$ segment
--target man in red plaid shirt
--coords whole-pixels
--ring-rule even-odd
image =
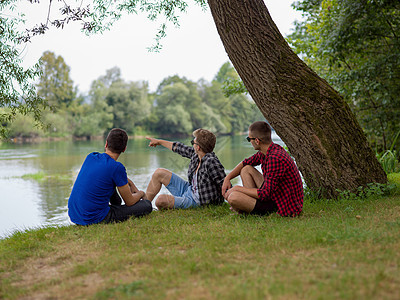
[[[271,135],[271,127],[265,122],[255,122],[249,128],[249,133],[247,139],[258,152],[252,156],[239,163],[225,178],[222,188],[222,194],[231,206],[231,209],[240,213],[244,212],[259,215],[269,214],[275,212],[282,216],[296,216],[300,214],[302,210],[304,194],[301,177],[297,167],[288,153],[280,146],[272,142]],[[244,186],[231,186],[230,180],[238,176],[239,174],[241,178]],[[262,174],[253,167],[261,164]]]

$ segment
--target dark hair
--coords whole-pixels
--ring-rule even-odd
[[[254,122],[254,123],[250,125],[249,130],[253,136],[254,137],[259,139],[263,143],[269,143],[272,141],[271,138],[271,128],[267,122],[261,121],[257,121],[259,122]]]
[[[211,153],[213,150],[215,146],[216,142],[216,136],[211,132],[205,129],[198,129],[193,132],[193,136],[196,138],[196,142],[205,153]]]
[[[117,128],[113,128],[109,133],[106,140],[107,142],[107,148],[111,151],[119,154],[125,151],[127,145],[128,137],[127,133],[122,129]]]

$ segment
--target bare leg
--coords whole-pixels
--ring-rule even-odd
[[[170,195],[163,194],[159,196],[158,196],[155,203],[158,209],[170,209],[174,208],[174,204],[175,200],[174,201],[174,196]]]
[[[254,209],[256,203],[256,199],[247,195],[243,193],[237,192],[232,192],[229,196],[227,200],[229,204],[230,204],[233,210],[240,213],[240,212],[244,212],[249,213]]]
[[[243,212],[250,213],[254,208],[256,203],[256,199],[247,195],[243,193],[238,192],[234,192],[229,195],[227,200],[233,210],[240,213]],[[252,166],[248,165],[242,169],[240,174],[242,181],[244,187],[249,188],[259,188],[262,184],[264,180],[263,175],[256,169]]]
[[[162,185],[167,186],[170,182],[172,174],[172,172],[166,169],[160,168],[155,171],[147,188],[144,198],[149,200],[152,201],[159,192],[161,189]]]
[[[248,165],[242,169],[240,174],[242,181],[244,187],[251,188],[260,188],[261,186],[264,181],[263,175],[256,169],[252,166]]]

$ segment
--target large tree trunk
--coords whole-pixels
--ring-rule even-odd
[[[314,72],[292,51],[272,20],[263,0],[207,0],[219,34],[230,59],[258,107],[287,146],[294,157],[308,187],[326,197],[333,197],[337,195],[337,190],[353,190],[370,182],[386,183],[386,175],[370,147],[362,130],[348,106],[339,94],[325,81]]]

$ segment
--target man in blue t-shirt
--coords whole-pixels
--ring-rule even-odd
[[[126,170],[122,163],[117,161],[121,153],[125,151],[127,146],[128,136],[124,130],[115,128],[111,130],[107,136],[104,153],[94,152],[89,154],[86,158],[75,182],[68,203],[68,213],[71,221],[79,225],[88,225],[96,223],[107,223],[124,221],[131,216],[139,217],[148,214],[152,211],[152,205],[150,201],[142,199],[145,193],[139,190],[127,176]],[[121,205],[123,200],[126,205]]]

